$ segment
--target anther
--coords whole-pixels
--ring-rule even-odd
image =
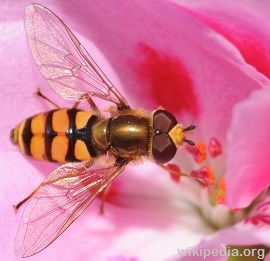
[[[197,181],[204,187],[209,186],[214,184],[214,174],[210,166],[207,165],[197,170],[193,170],[191,173],[191,177]]]
[[[223,178],[221,178],[218,184],[218,187],[216,193],[215,200],[217,204],[226,204],[227,200],[226,202],[226,186],[225,179]]]
[[[188,152],[192,153],[191,154],[194,158],[197,163],[201,163],[205,161],[206,157],[206,147],[205,143],[201,142],[197,142],[193,147],[188,146],[185,148]]]
[[[222,154],[222,147],[219,141],[215,138],[211,138],[209,142],[208,149],[209,152],[211,157],[216,157],[221,154]]]
[[[169,172],[171,178],[174,182],[179,183],[180,181],[181,176],[190,177],[190,175],[185,173],[182,173],[179,167],[175,164],[167,164],[165,165],[159,164],[159,166]]]

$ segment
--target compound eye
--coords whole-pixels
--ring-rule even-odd
[[[154,159],[157,164],[163,164],[168,162],[175,156],[177,149],[174,143],[167,133],[162,133],[162,134],[154,136],[153,140],[153,144],[152,153]]]
[[[162,132],[166,132],[168,133],[177,123],[177,121],[173,115],[169,112],[165,110],[158,110],[154,112],[153,117],[153,125],[154,129],[158,130]]]

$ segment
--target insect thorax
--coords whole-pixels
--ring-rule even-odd
[[[131,160],[140,156],[147,156],[149,149],[151,137],[150,121],[148,117],[143,117],[131,114],[126,115],[118,115],[106,120],[101,121],[96,124],[93,129],[93,138],[96,144],[102,148],[108,150],[112,153],[117,156],[126,157]]]

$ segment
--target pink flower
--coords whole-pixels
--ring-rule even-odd
[[[240,1],[236,9],[227,1],[217,4],[205,0],[203,5],[192,1],[192,5],[163,1],[100,1],[76,1],[42,1],[42,3],[55,12],[74,32],[111,80],[124,95],[132,107],[144,107],[152,110],[161,105],[175,114],[180,122],[187,126],[194,120],[197,127],[192,139],[205,144],[210,151],[206,151],[206,161],[194,161],[205,157],[200,145],[197,158],[183,148],[173,160],[183,173],[193,173],[193,180],[181,176],[180,183],[172,182],[166,171],[151,163],[128,167],[125,172],[114,183],[105,208],[105,216],[98,215],[100,201],[96,200],[74,224],[54,243],[31,260],[161,260],[178,255],[177,250],[192,247],[201,242],[197,247],[220,248],[222,244],[231,245],[269,244],[268,233],[268,193],[260,194],[268,185],[270,163],[268,159],[270,95],[268,73],[269,64],[268,35],[267,4],[256,7],[255,11]],[[45,94],[62,106],[68,106],[51,91],[34,64],[27,47],[23,24],[23,10],[28,1],[12,4],[2,3],[0,14],[1,68],[1,135],[4,139],[0,150],[2,175],[0,191],[2,214],[0,221],[1,234],[0,249],[4,259],[16,260],[13,250],[14,239],[22,211],[15,215],[12,206],[30,193],[56,166],[52,164],[38,162],[24,158],[8,140],[9,132],[15,125],[33,114],[51,109],[50,105],[34,96],[35,91],[39,86]],[[213,171],[217,183],[224,175],[226,179],[226,197],[212,205],[209,200],[216,188],[205,183],[205,175]],[[239,209],[249,207],[248,215]],[[256,197],[258,202],[251,207],[251,203]],[[196,182],[196,176],[201,184]]]

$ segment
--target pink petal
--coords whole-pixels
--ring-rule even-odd
[[[255,0],[247,1],[238,1],[236,2],[231,0],[214,2],[206,0],[208,1],[193,1],[191,4],[184,1],[177,1],[181,6],[181,2],[190,14],[203,22],[208,26],[225,37],[229,41],[238,48],[245,61],[255,67],[260,72],[269,78],[270,74],[270,58],[269,35],[267,32],[270,26],[269,19],[269,9],[270,5],[267,1],[260,4]]]
[[[232,119],[232,123],[228,132],[227,161],[226,180],[227,178],[227,194],[229,206],[232,208],[242,208],[248,206],[255,197],[264,189],[269,186],[270,180],[270,163],[269,159],[270,137],[270,90],[267,88],[260,91],[254,91],[250,97],[250,98],[236,105]]]

